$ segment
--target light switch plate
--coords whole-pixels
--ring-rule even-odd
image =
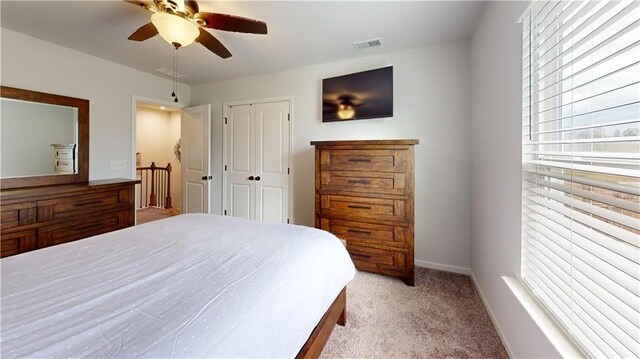
[[[123,160],[112,160],[111,163],[111,167],[110,165],[111,170],[118,170],[125,169],[125,161]]]

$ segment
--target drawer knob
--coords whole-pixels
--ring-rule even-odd
[[[371,184],[371,181],[369,180],[348,180],[348,183],[351,184],[362,184],[367,185]]]
[[[348,205],[348,208],[357,209],[371,209],[371,207],[369,206],[353,205]]]
[[[363,159],[353,158],[348,160],[350,162],[355,162],[370,163],[371,161],[371,159]]]

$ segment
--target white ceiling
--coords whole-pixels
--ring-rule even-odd
[[[484,7],[484,2],[469,1],[357,2],[300,1],[296,2],[253,1],[199,1],[200,11],[225,13],[257,19],[267,22],[269,34],[265,36],[210,30],[234,55],[225,61],[196,43],[178,51],[179,74],[186,75],[179,81],[190,84],[202,83],[280,71],[316,64],[466,39],[470,37]],[[128,36],[139,27],[148,22],[151,13],[123,1],[6,1],[0,1],[1,26],[9,29],[160,76],[167,76],[155,71],[160,67],[172,69],[172,47],[159,36],[140,43],[127,40]],[[353,41],[382,37],[385,46],[358,51],[351,45]]]

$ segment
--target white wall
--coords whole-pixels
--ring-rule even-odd
[[[521,51],[521,25],[516,22],[526,6],[527,2],[489,2],[473,36],[471,53],[473,118],[472,123],[472,216],[471,267],[473,276],[482,293],[499,332],[512,357],[522,358],[560,357],[557,352],[511,293],[500,276],[519,276],[520,270],[521,160]]]
[[[289,95],[294,95],[293,126],[293,167],[294,223],[312,226],[314,222],[314,152],[309,142],[313,140],[417,138],[421,142],[416,148],[415,248],[418,264],[438,266],[450,270],[465,271],[470,264],[470,90],[469,43],[465,41],[306,67],[279,73],[192,86],[192,104],[212,104],[212,164],[214,179],[212,186],[212,206],[214,213],[221,213],[222,139],[222,102],[227,101]],[[380,67],[394,65],[395,97],[394,118],[326,123],[321,123],[321,79]]]
[[[171,179],[171,194],[173,207],[180,208],[182,203],[181,188],[181,169],[180,164],[176,159],[173,152],[174,145],[180,137],[180,112],[175,112],[171,113],[166,111],[156,110],[142,107],[138,107],[136,114],[136,152],[142,153],[142,158],[141,167],[149,167],[153,161],[159,167],[166,167],[169,162],[172,166]]]
[[[91,180],[110,178],[130,178],[132,174],[133,159],[132,138],[132,96],[169,100],[172,87],[171,80],[149,74],[57,45],[2,28],[1,33],[1,63],[2,85],[81,98],[90,100],[90,167],[89,176]],[[185,85],[179,85],[179,98],[187,104],[190,100],[190,88]],[[110,170],[111,160],[124,160],[127,168],[120,170]]]

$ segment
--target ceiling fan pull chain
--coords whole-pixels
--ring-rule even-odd
[[[174,53],[174,62],[175,66],[174,71],[173,77],[174,75],[174,93],[177,92],[177,86],[178,88],[177,81],[178,62],[177,57],[178,47],[176,47]],[[175,97],[174,102],[179,102],[177,95],[176,93],[174,97]]]
[[[176,91],[175,80],[176,61],[176,58],[175,49],[172,54],[173,56],[173,64],[172,71],[173,69],[172,80],[172,91],[173,89],[171,96],[175,98],[176,96],[175,89]]]

